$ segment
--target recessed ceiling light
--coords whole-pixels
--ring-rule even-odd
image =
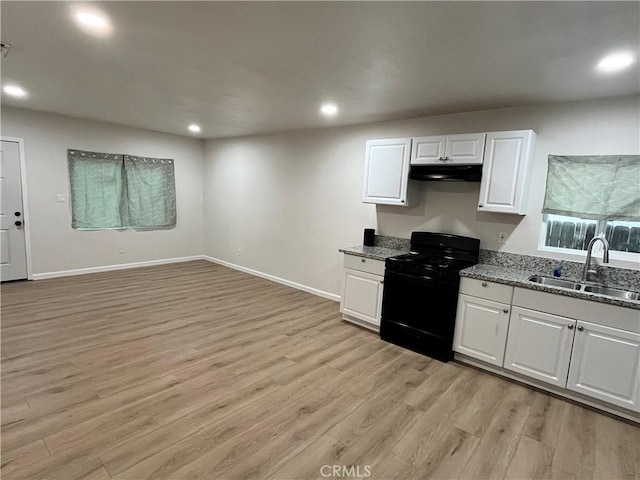
[[[617,52],[606,56],[598,63],[597,67],[599,71],[606,73],[612,73],[617,72],[626,68],[634,63],[635,58],[633,54],[629,52]]]
[[[320,110],[323,115],[330,117],[331,116],[335,116],[338,112],[338,106],[332,103],[326,103],[321,106]]]
[[[105,36],[111,33],[112,28],[109,19],[104,14],[93,7],[86,7],[84,6],[79,9],[74,9],[73,13],[73,17],[79,27],[88,33],[97,36]]]
[[[24,89],[16,85],[6,85],[3,87],[3,91],[8,95],[19,98],[26,97],[27,93]]]
[[[107,25],[105,18],[95,14],[89,12],[81,11],[76,13],[76,19],[83,24],[90,27],[95,28],[105,28]]]
[[[188,126],[188,130],[193,133],[199,133],[201,132],[201,128],[199,125],[195,124],[192,124]]]

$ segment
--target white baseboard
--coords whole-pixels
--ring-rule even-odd
[[[200,257],[211,262],[246,273],[262,278],[287,286],[319,296],[333,301],[340,302],[340,296],[298,283],[252,269],[209,256],[204,256]]]
[[[197,255],[192,256],[172,258],[130,263],[95,267],[42,273],[37,274],[33,274],[33,280],[39,280],[63,277],[103,272],[151,266],[199,260],[207,260],[206,256]]]

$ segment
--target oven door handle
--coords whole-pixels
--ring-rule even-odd
[[[431,277],[427,276],[422,276],[410,275],[402,273],[396,272],[386,272],[386,275],[389,275],[396,276],[412,280],[424,280],[431,281],[435,280]]]

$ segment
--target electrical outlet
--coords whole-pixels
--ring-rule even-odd
[[[507,240],[507,233],[504,232],[500,232],[498,235],[498,243],[505,244]]]
[[[124,254],[125,252],[124,246],[122,245],[120,246],[119,247],[119,254]]]

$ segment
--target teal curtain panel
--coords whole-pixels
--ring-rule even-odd
[[[125,179],[122,155],[99,153],[74,150],[69,150],[68,155],[71,187],[72,227],[78,229],[98,229],[121,228],[128,223],[128,215],[126,203],[122,201],[125,188]]]
[[[640,221],[640,156],[636,155],[570,156],[561,156],[549,155],[548,160],[548,170],[545,197],[542,212],[597,220],[607,220]]]
[[[177,223],[174,160],[82,151],[69,149],[68,155],[71,189],[72,227],[79,230],[123,229],[130,228],[151,229],[172,228]]]
[[[124,155],[124,168],[126,175],[126,186],[129,220],[129,226],[136,228],[162,228],[176,226],[176,200],[174,174],[174,162],[170,159],[159,159]]]

